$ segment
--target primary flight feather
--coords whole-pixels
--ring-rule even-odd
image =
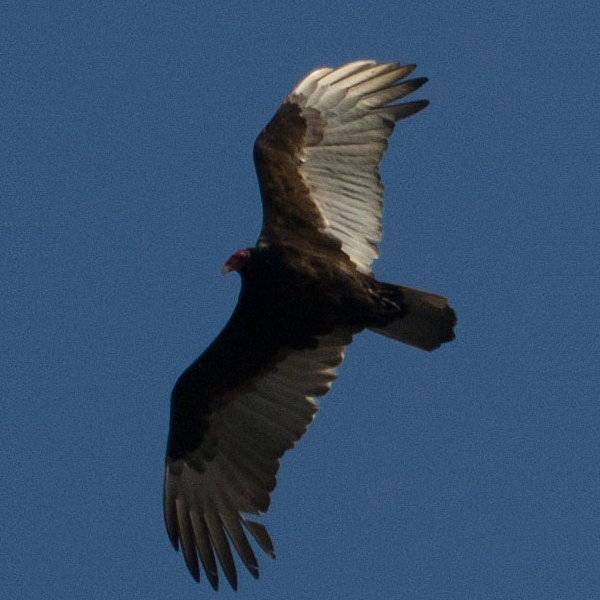
[[[179,378],[173,390],[164,483],[164,512],[167,531],[174,548],[181,548],[190,573],[198,581],[202,571],[215,590],[219,584],[219,565],[232,587],[237,588],[237,573],[231,546],[254,577],[258,577],[258,565],[249,537],[267,554],[274,557],[274,548],[266,529],[255,517],[267,511],[281,456],[300,439],[318,409],[316,397],[326,394],[336,376],[336,370],[353,335],[367,329],[429,351],[454,338],[455,314],[442,296],[377,281],[370,272],[381,239],[382,189],[378,167],[395,122],[427,107],[427,100],[393,104],[425,83],[426,78],[404,79],[416,66],[358,60],[335,69],[317,68],[299,82],[255,142],[254,157],[263,204],[263,226],[256,247],[236,251],[226,262],[223,271],[239,271],[243,283],[237,305],[225,328],[201,356]]]

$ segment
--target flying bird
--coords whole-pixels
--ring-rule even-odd
[[[426,78],[405,79],[416,66],[362,60],[334,68],[319,68],[309,73],[296,86],[255,141],[254,158],[262,198],[263,226],[256,246],[236,251],[225,263],[223,272],[236,271],[241,275],[241,290],[235,311],[217,338],[181,375],[173,388],[164,481],[164,516],[168,535],[175,549],[181,549],[191,575],[199,581],[202,571],[215,590],[219,582],[218,562],[231,587],[238,588],[232,544],[250,574],[258,578],[258,563],[249,539],[253,539],[266,554],[274,557],[274,546],[258,515],[267,511],[281,456],[301,438],[318,410],[316,398],[328,393],[347,345],[364,328],[429,352],[454,338],[455,314],[443,296],[378,281],[370,271],[382,236],[382,189],[378,167],[396,122],[427,107],[427,100],[393,103],[424,85]]]

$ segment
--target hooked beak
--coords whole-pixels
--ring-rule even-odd
[[[225,264],[222,268],[221,273],[223,274],[221,275],[225,275],[232,271],[232,267],[227,264]]]

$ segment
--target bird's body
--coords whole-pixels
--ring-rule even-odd
[[[202,408],[209,413],[217,407],[212,405],[214,400],[273,367],[276,363],[281,349],[300,350],[314,346],[316,338],[330,333],[340,326],[355,334],[366,327],[381,327],[404,314],[401,291],[394,295],[372,277],[349,269],[338,269],[333,262],[318,256],[305,256],[293,247],[285,248],[264,246],[251,249],[246,265],[241,271],[242,287],[237,307],[228,324],[200,358],[184,372],[177,382],[173,395],[171,426],[168,451],[170,457],[185,456],[186,448],[180,447],[183,440],[195,442],[201,423],[196,422]],[[248,358],[240,362],[239,356]]]
[[[370,269],[381,233],[381,186],[377,167],[395,121],[426,107],[425,101],[395,105],[390,103],[419,87],[426,80],[418,79],[396,83],[415,67],[359,61],[336,69],[320,69],[309,74],[297,86],[256,141],[255,159],[263,200],[264,226],[256,247],[237,251],[225,264],[224,271],[237,270],[243,280],[238,304],[227,325],[202,355],[180,376],[173,390],[165,478],[165,519],[169,535],[176,549],[180,544],[192,576],[200,578],[200,563],[213,587],[218,587],[217,558],[233,588],[238,581],[230,546],[231,540],[249,571],[258,576],[257,562],[244,528],[266,553],[273,555],[273,546],[264,526],[246,515],[267,511],[281,455],[301,437],[317,410],[316,398],[328,391],[351,337],[366,328],[429,351],[454,338],[455,314],[442,296],[376,281]]]

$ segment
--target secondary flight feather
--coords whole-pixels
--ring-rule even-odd
[[[378,166],[396,122],[427,107],[427,100],[395,103],[427,82],[425,78],[405,79],[416,66],[360,60],[336,68],[317,68],[298,83],[255,142],[254,156],[263,204],[263,226],[256,247],[239,250],[226,261],[223,270],[240,272],[242,284],[237,306],[222,332],[198,359],[180,376],[173,389],[164,481],[164,514],[168,536],[176,549],[181,548],[188,570],[197,581],[202,572],[215,590],[219,583],[219,566],[232,587],[237,588],[237,573],[232,546],[250,573],[258,578],[258,564],[250,539],[267,554],[274,557],[274,547],[265,527],[258,519],[268,508],[281,456],[299,440],[317,412],[317,398],[328,392],[346,348],[355,334],[367,329],[429,351],[454,338],[455,315],[444,297],[375,280],[370,270],[382,236],[382,189]]]

